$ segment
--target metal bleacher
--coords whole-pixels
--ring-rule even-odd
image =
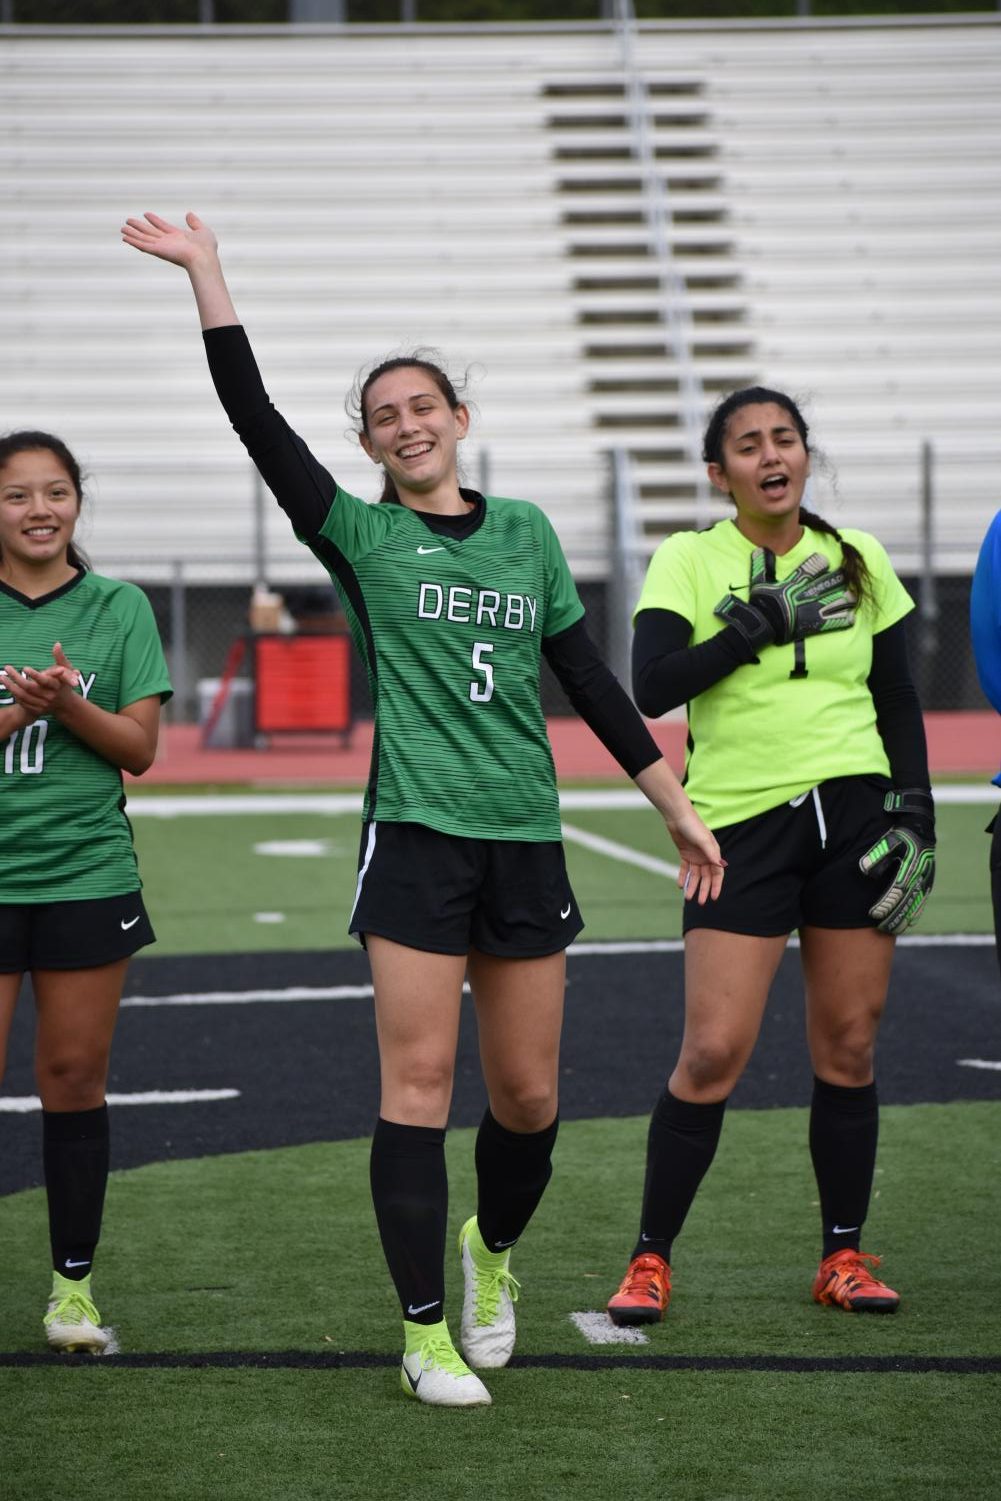
[[[192,584],[251,578],[249,467],[214,403],[183,274],[124,250],[116,233],[124,217],[151,208],[175,219],[195,207],[218,232],[234,295],[276,402],[346,487],[371,496],[378,477],[350,438],[342,400],[360,367],[386,353],[430,344],[459,375],[470,368],[476,422],[465,453],[468,482],[539,501],[554,520],[579,578],[602,579],[608,570],[610,449],[630,455],[644,551],[669,530],[727,512],[719,503],[695,500],[702,472],[688,419],[695,389],[703,416],[721,391],[758,380],[803,397],[827,465],[816,474],[814,504],[840,524],[872,527],[904,569],[918,561],[921,444],[933,444],[940,555],[954,572],[967,571],[997,498],[1001,427],[1001,24],[986,15],[881,23],[640,23],[627,50],[617,27],[0,28],[0,90],[5,102],[0,277],[6,358],[0,363],[3,427],[47,426],[67,438],[93,475],[89,546],[104,570],[170,576],[179,566]],[[650,170],[664,193],[669,274],[684,303],[684,348],[664,333],[665,266],[649,231]],[[272,578],[309,577],[316,567],[269,509],[266,544]],[[637,160],[635,98],[640,97],[653,168]]]

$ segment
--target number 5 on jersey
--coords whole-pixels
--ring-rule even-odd
[[[491,700],[494,690],[494,671],[492,663],[486,659],[493,651],[493,643],[475,642],[472,651],[472,664],[474,671],[483,674],[483,681],[472,680],[469,689],[469,698],[476,703],[486,703]]]

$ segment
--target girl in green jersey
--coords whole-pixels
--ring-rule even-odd
[[[73,540],[81,503],[81,476],[76,460],[61,440],[42,432],[19,432],[0,439],[0,665],[0,803],[6,851],[0,872],[0,1076],[22,976],[31,974],[37,1017],[35,1069],[42,1110],[44,1168],[54,1269],[52,1291],[44,1323],[49,1344],[57,1350],[102,1352],[110,1342],[91,1297],[90,1273],[100,1229],[108,1169],[109,1137],[105,1090],[112,1038],[129,956],[154,938],[143,904],[123,795],[122,769],[138,776],[151,765],[156,751],[160,705],[171,694],[167,672],[149,603],[135,586],[94,575]]]
[[[697,533],[677,533],[661,544],[650,565],[636,613],[633,664],[637,702],[649,714],[688,704],[689,738],[686,789],[719,840],[730,870],[720,902],[685,915],[685,1026],[679,1057],[651,1119],[640,1231],[625,1279],[607,1306],[616,1324],[658,1322],[669,1305],[671,1248],[718,1144],[726,1102],[752,1054],[771,985],[791,932],[798,931],[805,987],[807,1038],[814,1073],[809,1139],[821,1210],[821,1261],[813,1283],[814,1300],[850,1312],[893,1313],[899,1296],[874,1275],[879,1259],[860,1250],[877,1152],[878,1102],[873,1070],[876,1036],[887,993],[895,937],[916,920],[932,884],[934,825],[922,715],[907,664],[904,618],[914,606],[877,541],[861,531],[837,531],[802,505],[810,464],[807,426],[795,402],[781,392],[752,388],[729,395],[713,415],[703,443],[710,481],[735,505],[736,516]]]
[[[487,1388],[468,1366],[502,1367],[513,1350],[515,1283],[508,1258],[547,1185],[557,1122],[558,1053],[565,980],[565,949],[582,925],[563,861],[555,776],[539,698],[540,655],[546,655],[576,707],[660,812],[681,855],[682,881],[693,901],[716,895],[722,878],[718,849],[628,699],[589,643],[576,590],[552,528],[538,507],[460,488],[456,456],[470,417],[442,369],[425,359],[390,360],[372,371],[360,394],[360,443],[385,476],[383,504],[368,505],[342,490],[270,403],[226,288],[212,231],[189,213],[186,230],[151,214],[125,224],[125,243],[186,269],[197,301],[212,377],[229,417],[298,534],[334,576],[372,687],[376,732],[351,929],[366,942],[373,975],[382,1090],[371,1160],[372,1191],[380,1233],[404,1317],[403,1391],[436,1406],[489,1403]],[[478,1208],[459,1238],[465,1290],[460,1359],[444,1321],[444,1257],[447,1205],[444,1151],[463,985],[467,974],[474,997],[489,1104],[476,1141]]]

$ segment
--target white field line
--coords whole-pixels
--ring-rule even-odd
[[[362,795],[358,793],[262,793],[221,795],[184,795],[174,796],[137,794],[128,798],[129,816],[168,818],[217,815],[314,813],[327,815],[356,814],[362,810]],[[650,807],[638,789],[631,788],[571,789],[560,792],[560,805],[563,810],[615,810]],[[1001,793],[992,783],[977,784],[944,784],[934,789],[936,800],[943,803],[997,805]]]
[[[589,1343],[596,1345],[625,1344],[639,1345],[648,1343],[648,1337],[639,1328],[627,1326],[620,1327],[613,1324],[606,1312],[592,1311],[570,1313],[570,1320]]]
[[[374,991],[371,983],[353,986],[315,987],[299,986],[241,991],[220,991],[196,993],[178,993],[160,996],[125,996],[120,1003],[122,1007],[149,1008],[168,1006],[215,1005],[239,1005],[261,1003],[293,1003],[372,998]],[[463,983],[463,995],[471,994],[469,983]]]
[[[209,1005],[242,1005],[260,1003],[306,1003],[371,998],[374,992],[371,984],[320,987],[294,986],[279,988],[175,993],[159,996],[125,996],[121,1003],[122,1007],[144,1008]],[[571,957],[611,956],[684,952],[683,939],[593,942],[572,944],[567,951]],[[940,936],[930,935],[907,936],[898,940],[903,947],[985,947],[994,945],[994,937],[988,934],[953,934]],[[789,947],[799,948],[799,940],[795,935],[790,938]],[[992,1064],[966,1061],[972,1066],[996,1067]],[[463,986],[464,995],[471,993],[468,983]],[[331,962],[336,962],[336,951],[331,952]]]
[[[126,996],[121,1001],[121,1007],[153,1007],[191,1005],[246,1004],[266,1002],[299,1002],[328,1001],[371,997],[374,991],[371,984],[346,986],[322,987],[295,986],[282,989],[259,989],[243,991],[213,991],[197,993],[183,993],[161,996]]]
[[[106,1101],[107,1105],[128,1106],[199,1103],[238,1098],[241,1091],[234,1089],[204,1090],[149,1091],[126,1094],[107,1094]],[[36,1096],[21,1097],[0,1097],[0,1113],[27,1113],[41,1110],[41,1099]]]
[[[362,809],[362,795],[358,793],[298,794],[256,793],[227,796],[212,795],[148,796],[142,795],[128,798],[128,816],[170,819],[179,817],[260,814],[359,814]]]
[[[668,862],[564,822],[562,828],[564,840],[571,842],[620,862],[634,865],[653,873],[675,879],[679,876],[679,867]]]
[[[593,955],[617,955],[655,953],[683,953],[684,940],[676,939],[633,941],[602,941],[575,943],[566,950],[570,956],[586,957]],[[987,933],[954,934],[909,934],[897,939],[898,946],[918,948],[993,947],[995,943],[994,935]],[[799,936],[793,933],[788,940],[788,947],[796,949],[800,946]]]

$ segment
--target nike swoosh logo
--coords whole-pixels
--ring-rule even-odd
[[[66,1260],[64,1263],[65,1268],[75,1268],[89,1265],[91,1264],[89,1259],[82,1260]]]
[[[561,910],[561,918],[565,920],[570,914],[572,904],[568,904],[565,910]]]
[[[495,1245],[498,1251],[512,1246],[517,1242],[518,1236],[505,1242],[495,1242]]]
[[[404,1362],[403,1369],[411,1388],[412,1392],[416,1394],[423,1375],[423,1368],[418,1374],[415,1380]]]
[[[834,1225],[832,1228],[832,1234],[844,1234],[856,1231],[860,1228],[857,1224],[856,1226],[845,1227],[838,1225]]]
[[[426,555],[445,550],[443,547],[426,547],[420,544],[417,548],[417,553],[420,555]]]
[[[138,923],[141,917],[137,916],[129,921],[122,920],[120,925],[122,930],[126,931]]]
[[[412,1315],[416,1315],[420,1313],[428,1310],[438,1305],[441,1300],[433,1300],[433,1301],[417,1307],[408,1304],[407,1312]]]

